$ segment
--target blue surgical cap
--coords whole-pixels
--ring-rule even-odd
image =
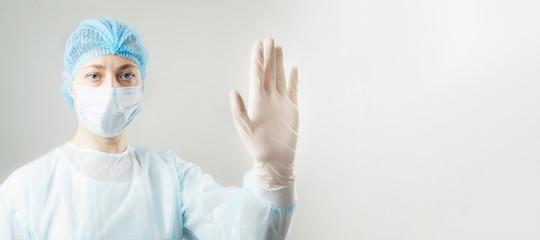
[[[67,103],[73,108],[73,100],[70,94],[73,79],[79,68],[85,61],[98,56],[110,54],[115,54],[124,57],[133,61],[137,64],[141,72],[142,78],[142,87],[144,90],[144,84],[146,64],[148,60],[148,51],[142,44],[141,38],[136,32],[134,27],[125,25],[121,20],[116,20],[110,17],[102,19],[93,19],[83,20],[75,31],[70,36],[66,43],[64,58],[63,83],[61,90]]]

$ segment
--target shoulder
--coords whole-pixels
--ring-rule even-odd
[[[136,145],[132,146],[136,154],[141,157],[151,159],[154,161],[162,161],[167,163],[171,162],[182,161],[184,161],[178,157],[174,151],[169,149],[167,150],[159,151],[155,151],[148,148]]]
[[[61,154],[61,148],[57,147],[41,157],[20,167],[10,174],[6,180],[0,185],[0,190],[5,198],[10,199],[15,202],[22,203],[23,200],[28,200],[32,198],[32,193],[35,193],[37,189],[41,187],[53,173],[59,158],[59,154]]]
[[[154,151],[144,147],[138,146],[133,146],[134,149],[137,155],[143,158],[148,159],[152,162],[149,164],[157,164],[164,163],[164,164],[175,168],[176,171],[179,176],[185,175],[185,174],[190,172],[199,170],[198,166],[192,162],[186,161],[180,157],[178,155],[175,151],[170,149],[159,151]]]
[[[159,151],[155,151],[141,146],[134,145],[133,148],[137,155],[144,158],[149,159],[154,163],[158,162],[162,162],[166,164],[172,164],[178,167],[182,168],[193,165],[193,163],[186,161],[177,155],[177,154],[174,150],[170,149],[163,150]]]

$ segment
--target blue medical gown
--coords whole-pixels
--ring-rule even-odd
[[[203,174],[198,166],[181,159],[172,151],[154,152],[138,146],[130,146],[123,153],[111,154],[78,147],[69,142],[13,172],[0,187],[0,240],[21,239],[50,239],[55,240],[70,239],[113,239],[117,240],[130,239],[284,239],[289,228],[295,207],[296,197],[293,188],[275,192],[261,190],[251,179],[251,171],[245,175],[243,188],[231,187],[224,187],[218,184],[207,174]]]

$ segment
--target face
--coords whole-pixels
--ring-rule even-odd
[[[142,85],[142,79],[140,71],[136,63],[129,59],[116,55],[104,55],[92,58],[81,65],[74,77],[71,90],[71,96],[76,103],[77,91],[77,87],[80,86],[101,87],[106,88],[129,87]]]

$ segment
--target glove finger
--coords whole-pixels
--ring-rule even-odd
[[[250,85],[249,102],[250,106],[254,104],[256,98],[260,96],[260,94],[264,92],[263,79],[263,67],[264,61],[263,50],[263,46],[262,42],[257,40],[254,44],[252,48],[251,56],[250,79]]]
[[[250,77],[251,83],[250,85],[254,91],[258,91],[263,89],[263,66],[264,60],[263,49],[263,45],[261,41],[257,40],[253,45],[251,55],[251,60]]]
[[[290,100],[296,105],[299,103],[297,103],[298,83],[298,71],[297,67],[293,67],[290,73],[288,88],[288,95]]]
[[[276,88],[275,84],[276,80],[275,81],[276,75],[276,57],[274,45],[274,40],[271,38],[269,38],[265,40],[264,45],[264,70],[263,74],[264,78],[264,89],[268,92],[272,92]]]
[[[243,100],[239,93],[234,90],[230,92],[230,101],[231,109],[234,121],[238,131],[242,131],[246,133],[251,134],[251,122],[247,113],[245,105]]]
[[[277,65],[276,68],[276,83],[277,91],[281,94],[285,94],[286,90],[286,83],[284,70],[283,63],[283,51],[281,46],[277,46],[275,49]]]

